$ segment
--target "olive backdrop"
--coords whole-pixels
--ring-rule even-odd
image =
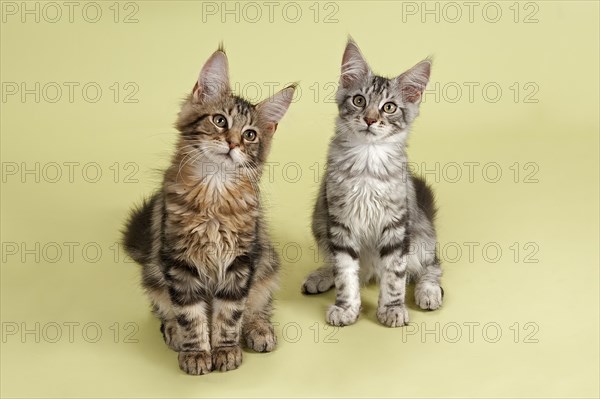
[[[361,1],[234,2],[152,1],[1,2],[1,151],[2,163],[1,228],[1,395],[9,397],[599,397],[599,364],[599,213],[599,3],[594,1],[459,2]],[[275,318],[280,346],[271,354],[246,353],[241,369],[192,378],[179,371],[175,354],[166,348],[138,282],[138,267],[125,257],[119,244],[119,230],[130,206],[157,188],[177,137],[173,125],[181,98],[191,91],[201,66],[222,40],[226,48],[234,90],[255,102],[292,81],[301,83],[296,98],[278,129],[262,185],[268,218],[283,265]],[[326,326],[323,315],[334,293],[308,298],[299,294],[303,276],[321,263],[310,233],[310,217],[336,115],[334,96],[343,48],[351,33],[376,73],[395,76],[429,55],[435,56],[432,77],[411,136],[409,152],[413,168],[434,185],[440,209],[438,227],[446,297],[439,312],[420,311],[409,296],[411,325],[391,330],[376,323],[377,287],[364,288],[362,316],[354,326],[338,329]]]

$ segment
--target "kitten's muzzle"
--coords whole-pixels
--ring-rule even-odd
[[[375,118],[368,116],[366,116],[363,118],[366,123],[367,123],[367,126],[371,126],[373,124],[377,122],[377,118]]]
[[[232,142],[228,141],[228,145],[230,150],[234,150],[233,149],[240,146],[240,143],[238,142]]]

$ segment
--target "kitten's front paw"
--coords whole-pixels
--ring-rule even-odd
[[[440,286],[431,284],[425,285],[418,285],[415,288],[415,299],[416,303],[421,309],[428,310],[434,310],[438,308],[442,305],[443,297],[443,290]]]
[[[223,371],[228,371],[236,369],[239,367],[242,361],[242,352],[240,346],[236,345],[237,346],[225,347],[213,348],[213,362],[214,370]]]
[[[254,323],[244,331],[245,342],[247,347],[257,352],[270,352],[275,349],[277,341],[273,327],[267,320],[259,323]]]
[[[345,326],[350,325],[356,322],[358,318],[359,314],[359,309],[351,308],[346,309],[336,305],[331,305],[326,315],[326,320],[330,325],[337,326]]]
[[[406,306],[402,305],[403,306],[381,306],[378,308],[377,315],[378,320],[384,325],[388,327],[400,327],[406,325],[409,321],[408,312]]]
[[[178,356],[179,364],[180,369],[186,373],[192,375],[202,375],[210,373],[212,369],[212,358],[210,353],[206,351],[202,351],[200,352],[179,352]]]

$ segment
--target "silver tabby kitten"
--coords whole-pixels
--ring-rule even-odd
[[[412,175],[407,167],[406,140],[412,123],[418,114],[421,98],[430,76],[431,62],[426,59],[397,77],[389,79],[374,75],[354,42],[350,39],[344,53],[337,99],[339,111],[335,134],[330,144],[326,171],[313,215],[313,235],[327,257],[326,265],[308,275],[302,287],[304,294],[316,294],[336,287],[336,302],[327,310],[326,318],[328,323],[339,326],[349,325],[357,320],[361,307],[360,284],[378,279],[380,287],[377,312],[377,318],[384,326],[395,327],[406,325],[409,320],[405,300],[405,291],[407,279],[416,281],[415,298],[417,305],[423,309],[436,309],[441,306],[443,293],[440,283],[442,272],[436,253],[436,235],[433,223],[435,209],[432,190],[422,180]]]

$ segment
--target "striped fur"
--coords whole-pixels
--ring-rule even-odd
[[[180,368],[188,374],[205,374],[213,370],[227,371],[238,367],[242,362],[241,341],[254,351],[265,352],[274,350],[276,339],[270,319],[272,312],[272,295],[277,286],[278,259],[269,238],[260,203],[259,180],[277,124],[289,106],[294,88],[289,87],[256,106],[230,93],[226,58],[220,49],[205,64],[192,93],[184,102],[176,124],[180,134],[171,165],[165,173],[161,189],[132,213],[125,229],[123,240],[127,253],[142,266],[142,284],[149,297],[155,314],[161,321],[161,331],[168,346],[178,353]],[[251,129],[255,136],[246,134]]]
[[[397,78],[389,79],[374,75],[354,42],[349,40],[343,59],[340,85],[337,95],[339,114],[336,123],[336,131],[329,147],[327,168],[313,214],[313,233],[317,242],[327,255],[326,265],[309,274],[304,282],[302,289],[305,294],[316,294],[336,287],[336,301],[327,312],[327,321],[334,325],[349,325],[357,320],[361,309],[360,284],[375,280],[379,281],[380,291],[377,316],[381,323],[390,327],[402,326],[409,322],[405,300],[406,283],[409,278],[416,281],[415,301],[423,309],[436,309],[442,304],[441,269],[436,253],[436,235],[434,225],[435,208],[432,191],[423,180],[412,175],[407,167],[406,140],[412,123],[418,114],[421,96],[429,78],[430,60],[425,60]]]

